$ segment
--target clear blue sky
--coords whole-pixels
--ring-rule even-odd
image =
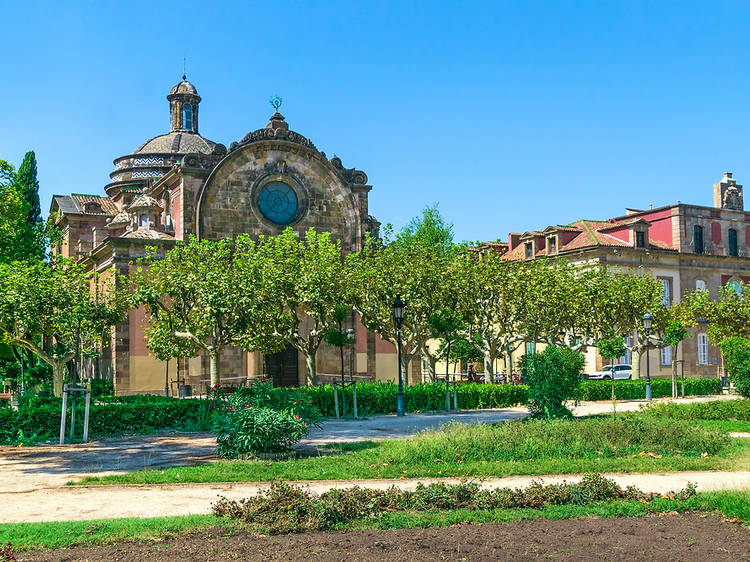
[[[2,83],[0,90],[0,157],[18,165],[25,151],[35,149],[39,163],[43,211],[48,209],[52,193],[102,193],[115,157],[129,153],[144,140],[168,130],[167,91],[182,75],[182,56],[187,56],[187,74],[202,96],[200,124],[202,135],[227,145],[268,122],[271,94],[283,96],[283,112],[292,128],[314,140],[319,149],[367,172],[372,184],[371,213],[400,227],[426,205],[438,202],[444,215],[455,224],[457,239],[506,239],[508,231],[522,231],[580,219],[621,215],[623,208],[683,202],[712,205],[712,185],[727,170],[750,189],[749,3],[714,2],[280,2],[21,2],[0,0]]]

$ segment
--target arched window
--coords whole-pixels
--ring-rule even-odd
[[[145,213],[140,216],[140,226],[145,227],[149,225],[149,215]]]
[[[192,105],[183,105],[182,109],[183,115],[182,124],[184,129],[192,131],[193,129],[193,109]]]
[[[734,229],[728,229],[728,251],[730,256],[738,256],[737,231]]]

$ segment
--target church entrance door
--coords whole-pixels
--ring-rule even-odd
[[[283,351],[265,355],[266,369],[266,374],[272,381],[274,387],[289,386],[296,386],[299,384],[298,377],[298,351],[293,347],[288,345]]]

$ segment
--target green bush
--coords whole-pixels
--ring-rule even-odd
[[[566,347],[549,346],[541,353],[523,355],[521,362],[521,369],[525,376],[528,387],[529,410],[532,417],[550,420],[558,418],[572,417],[572,412],[565,407],[567,400],[578,399],[581,380],[581,375],[585,362],[584,357],[578,352]]]
[[[236,390],[229,399],[229,404],[237,409],[253,406],[261,408],[266,407],[279,411],[287,411],[298,416],[311,425],[317,425],[321,418],[320,413],[309,393],[307,388],[299,387],[276,389],[269,383],[258,381],[247,387],[243,387]]]
[[[523,385],[457,384],[458,407],[462,409],[493,408],[508,407],[526,403],[527,399],[527,387]],[[357,394],[358,412],[360,416],[396,413],[397,386],[391,382],[357,382]],[[435,382],[406,386],[404,390],[406,412],[443,410],[445,406],[445,383]],[[330,417],[335,415],[332,385],[322,385],[305,389],[307,394],[323,416]],[[348,406],[352,404],[353,396],[351,388],[347,388],[346,393]],[[273,389],[278,392],[283,389]]]
[[[170,402],[135,404],[94,404],[90,406],[89,431],[90,436],[127,433],[148,433],[157,429],[180,427],[184,424],[209,419],[210,401],[197,399],[183,400],[174,399]],[[25,436],[36,435],[41,438],[59,435],[61,412],[61,405],[58,398],[58,403],[49,403],[42,405],[29,405],[12,414],[5,415],[11,410],[0,410],[0,443],[11,443],[20,430]],[[76,422],[77,432],[82,431],[84,410],[83,403],[79,402],[76,412]]]
[[[238,501],[221,498],[213,507],[214,514],[219,517],[237,518],[249,523],[263,526],[271,534],[329,530],[358,519],[376,518],[387,512],[451,510],[463,509],[478,510],[521,508],[537,509],[550,505],[583,505],[595,502],[622,499],[636,500],[647,503],[660,495],[640,491],[632,487],[623,489],[615,482],[596,474],[584,476],[579,483],[543,484],[537,481],[524,489],[511,489],[507,488],[483,489],[476,483],[445,484],[436,482],[427,486],[420,484],[412,491],[392,487],[385,490],[361,488],[357,486],[345,489],[332,489],[319,495],[281,482],[274,482],[268,490],[259,492],[256,496]],[[674,497],[679,501],[685,501],[696,495],[695,486],[688,485],[685,489],[677,492]]]
[[[685,378],[685,395],[699,395],[722,394],[721,379],[713,378]],[[611,400],[611,381],[582,381],[580,399],[586,401]],[[645,399],[646,385],[646,380],[623,380],[615,382],[615,388],[616,398],[624,400],[635,399]],[[652,379],[652,394],[653,398],[664,397],[671,397],[672,393],[671,379],[663,379]]]
[[[286,451],[308,433],[309,425],[298,415],[287,410],[281,411],[267,407],[247,406],[238,407],[228,406],[215,416],[213,431],[217,435],[218,455],[227,458],[235,458],[241,455],[251,455],[259,453],[270,453]]]
[[[684,420],[737,420],[750,421],[750,400],[739,400],[722,400],[684,404],[667,403],[651,404],[644,410],[644,414],[652,416]]]
[[[90,381],[91,387],[91,391],[92,397],[108,396],[114,394],[114,387],[111,381],[104,379],[93,379]]]
[[[721,343],[721,350],[726,359],[726,365],[730,380],[741,395],[750,399],[750,341],[740,337],[725,338]]]

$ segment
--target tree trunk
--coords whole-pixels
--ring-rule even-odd
[[[677,347],[675,346],[673,347],[672,368],[672,397],[675,398],[678,396],[677,390]]]
[[[401,361],[402,373],[403,382],[404,386],[409,386],[409,367],[414,354],[406,353],[402,347]]]
[[[55,397],[62,397],[65,372],[64,368],[65,366],[65,361],[56,361],[51,364],[53,372],[53,393]]]
[[[436,367],[437,359],[430,354],[426,354],[428,362],[428,372],[430,379],[433,383],[436,379]],[[446,373],[447,371],[448,358],[446,355]]]
[[[509,346],[505,350],[504,357],[505,355],[505,374],[506,378],[505,383],[508,384],[512,382],[512,377],[513,359],[512,352]]]
[[[303,352],[305,357],[306,367],[306,381],[308,386],[313,386],[317,384],[316,357],[316,351],[310,352]]]
[[[489,382],[494,383],[495,381],[495,372],[494,370],[495,356],[485,351],[484,359],[485,383]]]
[[[216,350],[209,353],[210,363],[210,383],[212,387],[220,384],[220,350]]]
[[[631,350],[632,358],[632,367],[633,379],[641,379],[641,353],[640,349],[635,348]]]

